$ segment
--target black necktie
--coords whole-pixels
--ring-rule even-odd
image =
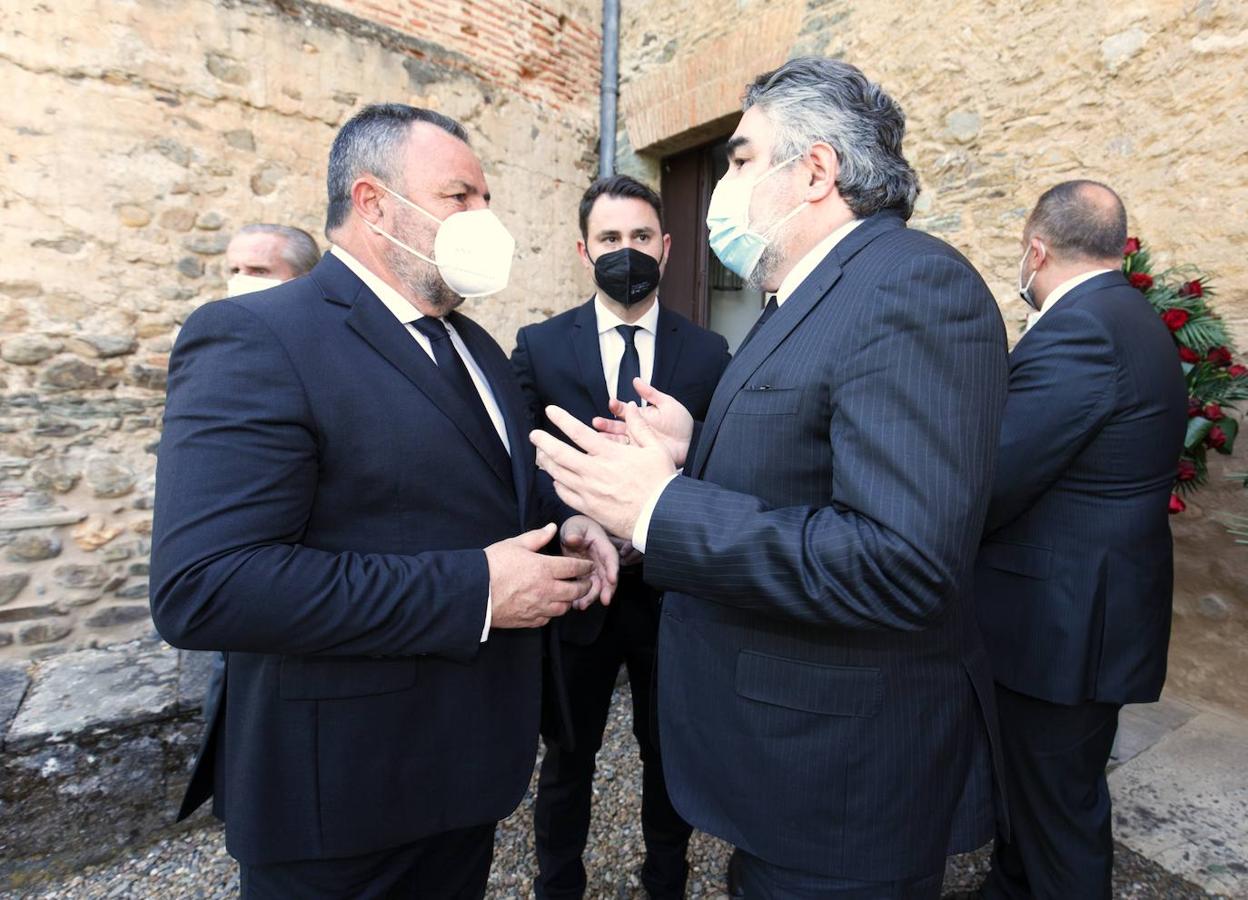
[[[479,419],[488,434],[497,438],[498,432],[473,381],[464,361],[453,345],[446,325],[441,319],[426,316],[417,319],[412,323],[414,328],[429,339],[435,362],[443,375]]]
[[[775,314],[778,308],[778,303],[775,295],[771,294],[762,313],[745,337],[738,346],[736,352],[739,354],[746,345],[765,324],[770,317]]]
[[[635,336],[640,326],[619,325],[615,328],[624,340],[625,348],[620,363],[616,393],[616,397],[623,403],[633,402],[641,406],[641,399],[633,384],[633,379],[641,377],[640,360],[639,355],[635,342]]]

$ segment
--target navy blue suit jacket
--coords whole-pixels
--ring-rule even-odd
[[[608,406],[610,393],[604,379],[594,299],[545,321],[520,328],[511,360],[536,426],[566,439],[562,432],[546,418],[545,406],[558,405],[588,425],[594,416],[613,418]],[[691,323],[688,319],[660,305],[657,328],[652,385],[678,399],[699,422],[704,418],[715,386],[730,358],[725,338]],[[555,623],[561,637],[573,644],[591,644],[601,631],[606,609],[596,602],[583,612],[572,611]],[[538,478],[548,479],[544,472]]]
[[[994,820],[991,738],[995,723],[990,671],[975,624],[970,592],[971,569],[986,512],[1006,380],[1006,340],[998,308],[981,278],[961,255],[932,236],[907,229],[901,216],[887,211],[868,218],[841,241],[732,360],[715,392],[695,457],[661,495],[648,531],[645,579],[666,590],[659,641],[659,713],[665,775],[675,807],[689,822],[779,866],[854,879],[889,880],[941,871],[947,852],[977,847],[991,836]]]
[[[510,461],[399,321],[339,259],[327,254],[310,275],[260,293],[205,305],[188,318],[172,355],[164,430],[159,452],[152,562],[152,611],[160,634],[177,647],[229,651],[226,691],[184,804],[184,815],[213,791],[232,856],[249,863],[359,855],[446,830],[499,820],[517,807],[533,770],[539,718],[540,638],[536,630],[496,630],[481,644],[489,584],[484,547],[541,522],[524,402],[502,350],[479,326],[457,313],[449,318],[487,377],[508,425]]]
[[[1158,698],[1165,678],[1173,580],[1168,501],[1186,428],[1186,388],[1172,337],[1145,297],[1117,271],[1095,276],[1059,300],[1020,340],[1010,356],[1009,392],[986,534],[976,567],[976,606],[997,681],[1007,688],[1058,704],[1151,702]]]

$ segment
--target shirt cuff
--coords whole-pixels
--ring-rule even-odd
[[[492,620],[492,591],[487,592],[487,603],[484,624],[479,643],[485,643],[488,638]]]
[[[671,476],[647,499],[640,512],[632,533],[632,543],[635,549],[642,553],[646,553],[646,543],[651,520],[660,497],[672,480],[679,476],[679,471]]]

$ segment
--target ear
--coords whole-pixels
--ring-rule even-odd
[[[799,161],[799,165],[804,163],[810,173],[809,182],[805,190],[803,200],[812,203],[821,201],[837,192],[836,183],[839,172],[839,160],[834,149],[826,142],[816,142],[803,160]]]
[[[665,271],[667,263],[670,256],[671,242],[671,238],[670,234],[663,234],[662,239],[662,257],[660,261],[660,272],[661,278]]]
[[[592,272],[593,264],[590,260],[587,250],[586,244],[584,240],[578,240],[576,244],[578,255],[584,268]]]
[[[1034,269],[1040,269],[1049,258],[1048,247],[1040,237],[1033,235],[1029,240],[1028,248],[1031,261]]]
[[[382,217],[382,212],[379,202],[383,192],[374,184],[362,178],[357,178],[351,188],[351,194],[352,204],[356,214],[365,221],[377,224]]]

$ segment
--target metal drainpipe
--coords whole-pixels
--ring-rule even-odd
[[[618,91],[619,17],[619,0],[603,0],[602,57],[602,77],[600,89],[600,154],[599,177],[608,177],[615,174],[615,161]]]

